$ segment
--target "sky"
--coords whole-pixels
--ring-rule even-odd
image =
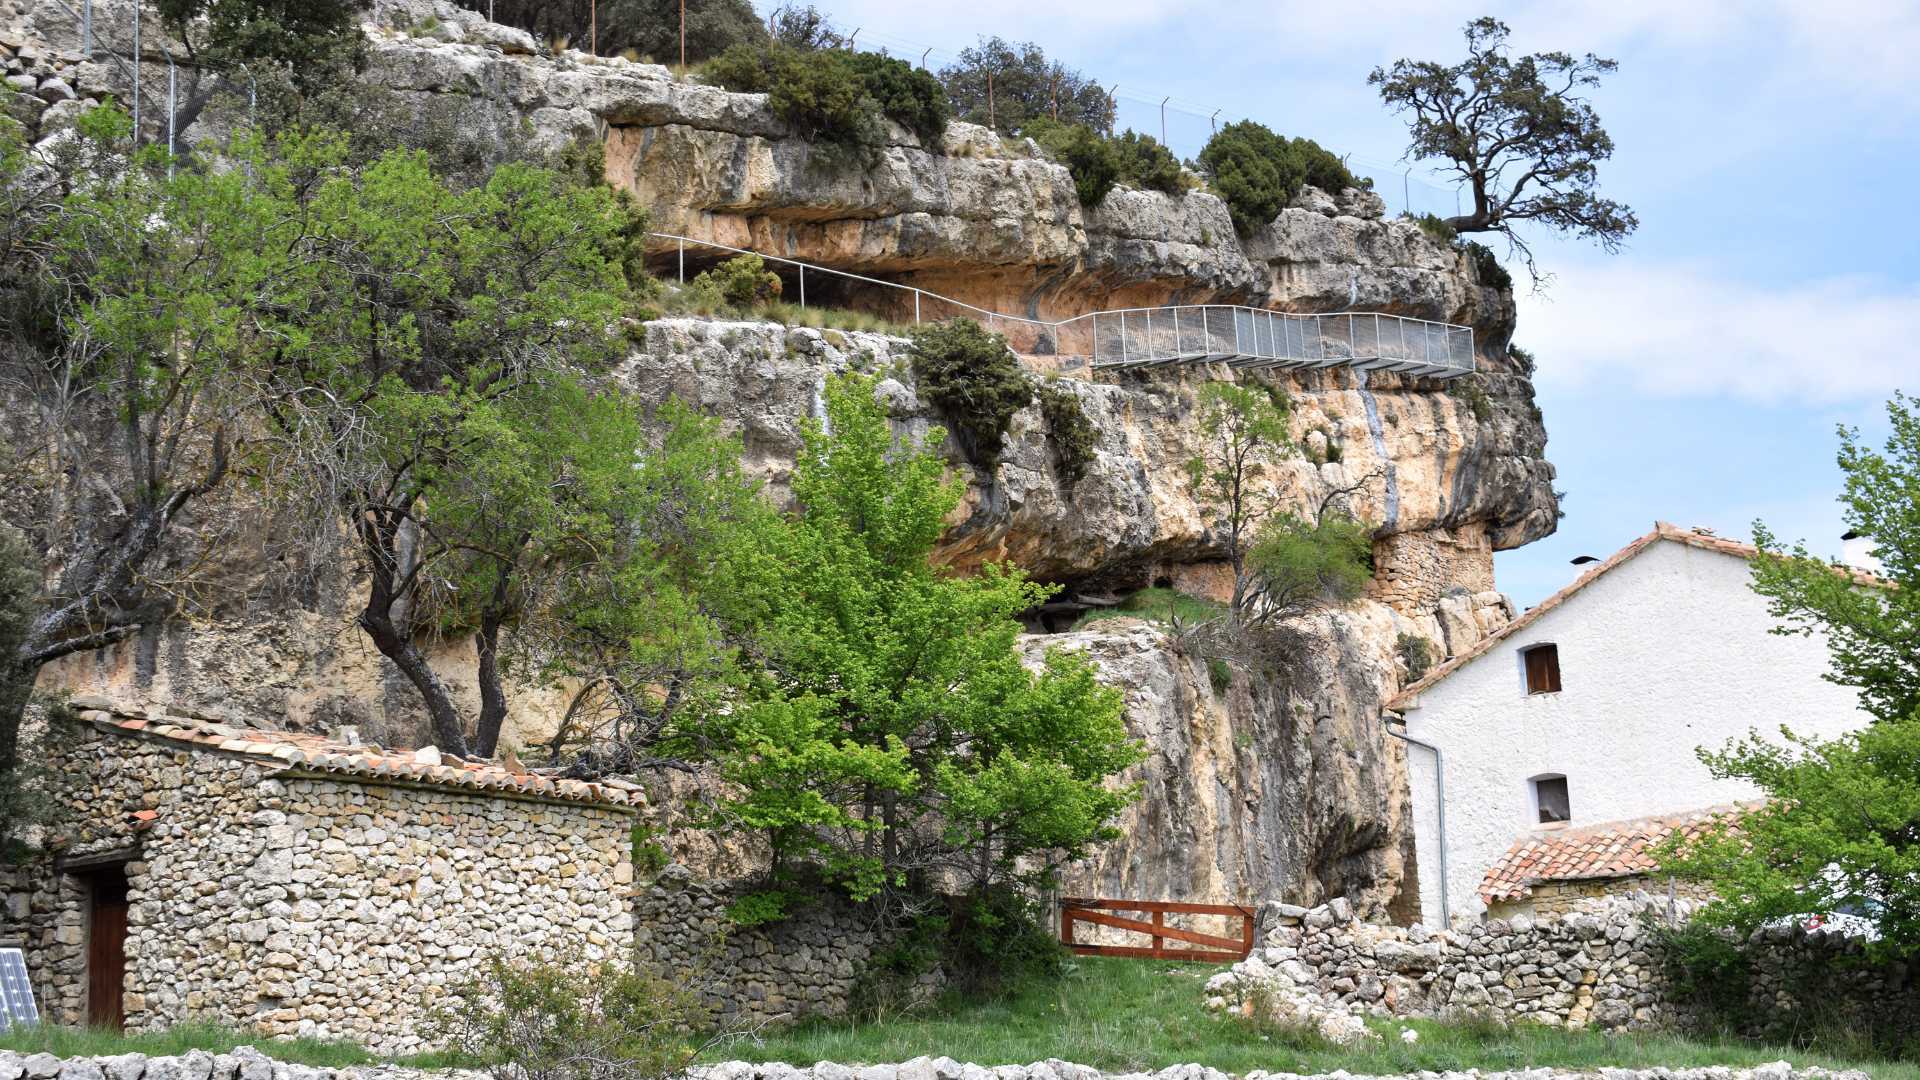
[[[1199,3],[1192,0],[979,0],[956,6],[872,0],[816,0],[859,44],[939,65],[983,34],[1029,41],[1117,92],[1121,123],[1159,136],[1165,97],[1167,139],[1182,157],[1195,155],[1216,120],[1251,118],[1350,156],[1399,207],[1395,183],[1415,208],[1450,212],[1453,190],[1418,171],[1402,179],[1405,121],[1385,111],[1365,77],[1401,56],[1452,63],[1465,54],[1460,27],[1482,13],[1508,22],[1516,50],[1601,54],[1621,65],[1591,97],[1617,148],[1600,172],[1602,194],[1631,204],[1642,225],[1621,253],[1529,233],[1550,283],[1538,294],[1522,290],[1517,341],[1538,356],[1536,387],[1566,512],[1557,534],[1496,557],[1497,583],[1525,608],[1571,580],[1576,555],[1606,556],[1663,520],[1747,539],[1755,519],[1826,554],[1840,551],[1836,426],[1857,425],[1869,439],[1884,433],[1884,402],[1897,390],[1920,391],[1920,70],[1920,4],[1911,0],[1560,0],[1550,3],[1428,1]]]

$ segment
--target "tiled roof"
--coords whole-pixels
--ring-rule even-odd
[[[1435,667],[1423,677],[1405,687],[1384,705],[1388,711],[1402,711],[1414,705],[1421,692],[1500,644],[1504,640],[1530,625],[1613,569],[1625,563],[1658,541],[1665,540],[1745,559],[1752,559],[1759,551],[1751,545],[1719,537],[1708,531],[1682,528],[1665,522],[1656,522],[1654,530],[1638,538],[1564,587],[1460,654]],[[1843,570],[1862,585],[1886,585],[1884,580],[1860,571]]]
[[[646,801],[640,787],[617,781],[588,782],[558,778],[487,761],[470,761],[432,751],[392,750],[375,746],[351,745],[310,733],[251,729],[169,714],[156,710],[135,710],[83,697],[74,701],[80,719],[100,730],[157,740],[191,750],[239,755],[292,774],[333,775],[352,781],[433,785],[475,793],[498,793],[512,797],[618,806],[641,806]]]
[[[1676,831],[1690,838],[1703,832],[1717,817],[1741,812],[1741,806],[1723,806],[1676,815],[1607,823],[1527,836],[1514,844],[1484,875],[1479,891],[1484,902],[1519,900],[1527,896],[1535,885],[1547,881],[1572,881],[1628,877],[1656,872],[1660,867],[1651,853]]]

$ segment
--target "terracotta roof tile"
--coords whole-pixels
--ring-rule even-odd
[[[1520,900],[1530,894],[1534,886],[1545,881],[1578,881],[1636,876],[1659,871],[1652,852],[1677,831],[1688,837],[1697,836],[1718,818],[1738,814],[1755,804],[1716,807],[1683,814],[1606,823],[1527,836],[1514,844],[1484,875],[1479,891],[1483,902]]]
[[[1573,581],[1460,654],[1437,666],[1387,701],[1384,708],[1390,711],[1402,711],[1415,705],[1420,693],[1478,657],[1490,651],[1507,638],[1534,622],[1613,569],[1623,564],[1658,541],[1665,540],[1745,559],[1752,559],[1759,552],[1754,546],[1720,537],[1697,529],[1682,528],[1666,522],[1656,522],[1653,530],[1635,540]],[[1858,584],[1886,586],[1885,580],[1861,571],[1844,569]]]
[[[212,750],[243,755],[279,767],[379,779],[402,778],[466,790],[491,790],[519,794],[530,792],[564,801],[629,806],[644,805],[645,797],[639,786],[619,781],[593,783],[514,772],[494,762],[474,762],[448,757],[439,766],[427,766],[376,748],[347,745],[313,733],[237,729],[209,721],[143,714],[103,702],[76,701],[81,719],[103,730],[160,740],[198,750]]]

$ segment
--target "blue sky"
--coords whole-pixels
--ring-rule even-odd
[[[1592,97],[1618,148],[1601,173],[1604,193],[1630,203],[1643,224],[1620,255],[1542,238],[1535,248],[1554,279],[1544,296],[1522,296],[1518,340],[1538,355],[1537,389],[1567,510],[1557,535],[1498,557],[1499,585],[1526,607],[1572,578],[1574,555],[1605,556],[1662,519],[1746,538],[1755,517],[1824,551],[1839,551],[1835,424],[1879,432],[1882,402],[1896,389],[1920,390],[1920,70],[1920,4],[1905,0],[1563,0],[1559,2],[1198,3],[1191,0],[977,0],[964,6],[830,0],[819,4],[868,46],[914,56],[931,45],[934,66],[982,33],[1035,42],[1107,86],[1118,85],[1121,123],[1159,134],[1161,98],[1171,96],[1166,132],[1177,153],[1192,156],[1209,131],[1208,116],[1257,119],[1286,134],[1310,136],[1374,172],[1387,187],[1405,141],[1404,121],[1382,110],[1365,74],[1401,56],[1452,62],[1463,52],[1459,27],[1481,13],[1503,18],[1518,49],[1600,53],[1622,65]],[[1452,195],[1415,177],[1412,202],[1445,204]]]

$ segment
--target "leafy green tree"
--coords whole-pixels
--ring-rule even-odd
[[[929,75],[898,59],[843,49],[811,49],[778,43],[735,46],[703,65],[702,76],[733,91],[767,93],[769,108],[805,138],[871,151],[884,145],[886,138],[883,116],[906,128],[927,145],[938,145],[951,113],[940,84]]]
[[[1756,522],[1753,585],[1780,623],[1775,633],[1824,637],[1833,659],[1830,680],[1856,689],[1874,724],[1836,740],[1811,740],[1782,728],[1783,742],[1769,742],[1757,734],[1700,756],[1717,777],[1746,779],[1767,794],[1765,806],[1729,819],[1695,844],[1667,846],[1669,867],[1712,882],[1716,897],[1702,917],[1747,931],[1771,920],[1843,910],[1873,922],[1887,951],[1920,952],[1920,658],[1920,501],[1920,416],[1904,393],[1886,405],[1890,431],[1882,451],[1861,441],[1859,429],[1839,429],[1839,468],[1846,478],[1839,500],[1847,527],[1872,541],[1881,565],[1872,579],[1814,556],[1803,543],[1788,547]]]
[[[1142,189],[1154,190],[1178,197],[1198,184],[1185,171],[1173,153],[1152,137],[1129,129],[1112,140],[1122,181]]]
[[[1362,596],[1371,578],[1372,541],[1371,528],[1335,511],[1312,521],[1290,514],[1274,515],[1260,525],[1246,561],[1251,580],[1246,604],[1247,618],[1262,622],[1288,618],[1311,611],[1347,605]]]
[[[1531,252],[1516,226],[1535,221],[1553,230],[1593,240],[1612,253],[1639,224],[1630,207],[1597,194],[1597,164],[1611,157],[1615,145],[1584,95],[1618,67],[1615,61],[1588,54],[1578,59],[1564,52],[1544,52],[1514,58],[1507,54],[1508,26],[1493,17],[1480,17],[1465,26],[1468,58],[1454,65],[1404,59],[1373,71],[1368,80],[1389,107],[1409,114],[1411,159],[1441,161],[1469,187],[1473,210],[1445,220],[1456,233],[1498,231],[1533,264]]]
[[[298,111],[300,100],[331,91],[338,82],[351,78],[366,64],[365,42],[358,26],[359,16],[371,6],[371,0],[153,0],[167,32],[184,46],[189,62],[180,66],[184,81],[172,121],[175,132],[183,135],[222,89],[238,96],[263,88],[267,91],[265,107],[283,121]]]
[[[670,754],[669,739],[735,699],[751,661],[701,599],[730,591],[719,554],[744,537],[760,535],[776,513],[741,467],[742,444],[716,421],[671,400],[656,415],[616,498],[608,503],[611,531],[600,557],[557,577],[545,602],[547,613],[515,634],[540,678],[574,690],[550,746],[553,759],[566,761],[571,775],[587,778],[659,767],[691,769],[697,765],[698,748]]]
[[[1228,124],[1220,129],[1203,148],[1197,161],[1214,191],[1226,201],[1237,231],[1247,236],[1272,222],[1308,184],[1334,194],[1348,188],[1369,186],[1350,172],[1339,158],[1309,139],[1284,137],[1251,120]]]
[[[1200,453],[1188,462],[1189,480],[1198,501],[1214,510],[1235,581],[1230,606],[1236,620],[1244,621],[1253,615],[1253,604],[1257,598],[1256,575],[1247,560],[1259,523],[1279,505],[1271,476],[1281,460],[1295,452],[1289,429],[1290,403],[1282,390],[1267,383],[1206,383],[1199,393],[1200,427],[1203,439]]]
[[[1111,832],[1111,819],[1133,795],[1106,782],[1140,754],[1125,734],[1120,694],[1097,683],[1085,658],[1053,652],[1036,675],[1020,662],[1018,614],[1043,600],[1049,590],[997,565],[971,577],[954,577],[931,564],[932,551],[963,491],[928,444],[897,442],[869,378],[845,375],[829,382],[825,423],[808,423],[793,481],[800,517],[781,521],[724,557],[726,594],[709,598],[734,633],[752,640],[766,672],[737,705],[686,737],[712,754],[729,786],[711,824],[764,832],[780,866],[801,859],[817,862],[860,899],[927,882],[935,872],[951,871],[978,885],[1044,873],[1060,855],[1071,858]]]
[[[975,46],[963,49],[957,63],[943,68],[939,74],[958,117],[969,122],[993,127],[1004,135],[1019,132],[1034,120],[1046,118],[1070,125],[1083,125],[1097,132],[1112,132],[1114,113],[1109,96],[1094,80],[1047,57],[1039,45],[1030,42],[1015,44],[996,36],[981,38]]]
[[[12,202],[0,275],[7,303],[0,310],[0,405],[11,421],[0,434],[0,506],[51,578],[36,585],[32,617],[1,660],[8,669],[0,683],[30,688],[44,663],[110,645],[206,599],[211,556],[237,520],[222,497],[260,394],[246,374],[254,353],[254,317],[279,291],[262,244],[279,222],[272,207],[248,199],[249,179],[237,170],[169,174],[158,149],[129,154],[130,120],[118,110],[102,107],[80,117],[76,137],[48,167],[28,170],[13,127],[0,134],[1,187]],[[16,693],[0,703],[0,772],[9,768],[23,701]]]
[[[1859,689],[1861,706],[1877,719],[1857,733],[1830,740],[1811,739],[1781,728],[1782,742],[1752,736],[1700,754],[1715,776],[1752,782],[1768,796],[1764,806],[1730,817],[1696,843],[1668,845],[1667,866],[1710,882],[1717,897],[1702,915],[1713,924],[1749,930],[1775,919],[1845,911],[1868,919],[1882,935],[1878,948],[1908,955],[1920,950],[1920,599],[1920,501],[1920,418],[1904,394],[1889,403],[1890,434],[1883,450],[1864,443],[1855,429],[1840,429],[1843,518],[1853,531],[1872,538],[1881,567],[1874,578],[1814,557],[1802,543],[1787,547],[1758,522],[1752,586],[1768,601],[1781,635],[1824,636],[1831,653],[1829,680]]]
[[[811,50],[848,48],[851,44],[847,36],[841,33],[830,17],[811,4],[803,5],[785,4],[775,9],[769,17],[770,36],[775,42],[797,48]]]
[[[549,537],[576,527],[576,490],[554,480],[574,476],[589,490],[597,475],[629,466],[632,445],[567,437],[585,391],[573,381],[610,356],[625,285],[628,211],[604,189],[582,188],[547,170],[517,164],[500,167],[481,187],[460,192],[435,177],[422,154],[394,150],[366,167],[343,166],[339,139],[311,135],[254,164],[252,202],[272,209],[282,224],[276,282],[283,291],[270,328],[277,338],[258,377],[269,387],[275,475],[351,531],[371,578],[359,625],[421,694],[437,746],[459,755],[469,752],[464,720],[420,646],[435,592],[472,573],[520,574]],[[509,608],[515,587],[496,579],[479,594],[501,592]],[[490,746],[494,732],[482,728],[479,742]]]

